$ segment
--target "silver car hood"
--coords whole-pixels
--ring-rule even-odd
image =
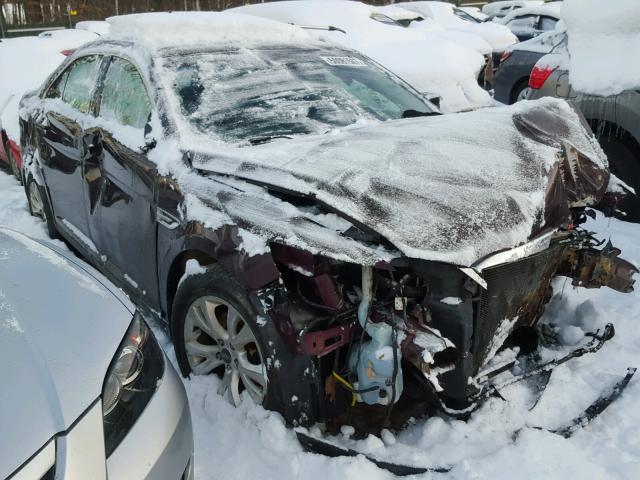
[[[0,378],[2,382],[0,389],[0,478],[5,478],[19,467],[57,433],[64,431],[100,396],[106,372],[132,318],[132,308],[122,294],[115,293],[104,286],[108,282],[90,267],[82,267],[41,244],[16,232],[0,228]]]
[[[569,204],[591,199],[595,203],[606,187],[609,177],[606,159],[592,134],[585,129],[578,114],[564,101],[550,99],[465,113],[392,121],[369,126],[349,128],[329,134],[277,140],[265,145],[240,148],[221,148],[219,144],[207,152],[205,144],[184,147],[193,153],[192,165],[199,170],[235,177],[274,190],[292,192],[317,202],[381,235],[406,257],[468,266],[492,253],[522,245],[540,233],[560,227],[569,220]],[[339,259],[349,258],[358,263],[375,260],[376,251],[360,255],[346,239],[340,244],[332,237],[300,228],[301,213],[290,213],[281,205],[242,187],[220,193],[201,186],[197,180],[186,178],[179,181],[183,190],[212,203],[239,224],[268,241],[279,241],[303,248],[316,247],[320,252]],[[581,163],[561,169],[575,174],[569,183],[558,172],[567,156],[563,153],[568,146],[581,152]],[[580,177],[589,172],[588,182]]]

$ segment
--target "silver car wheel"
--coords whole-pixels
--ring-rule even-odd
[[[44,219],[44,214],[43,201],[38,187],[35,181],[32,181],[29,185],[29,198],[31,206],[31,211],[34,216],[38,216]]]
[[[241,392],[246,390],[257,404],[262,404],[266,394],[267,384],[266,368],[254,334],[239,312],[226,302],[214,296],[203,296],[194,301],[188,309],[184,325],[184,336],[185,350],[192,373],[199,375],[218,373],[222,378],[219,394],[227,397],[234,405],[239,406]]]
[[[516,102],[523,101],[521,100],[526,100],[529,96],[531,89],[530,87],[526,87],[520,91],[516,99]]]

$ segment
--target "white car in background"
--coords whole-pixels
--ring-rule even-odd
[[[515,10],[501,19],[495,19],[494,22],[505,25],[518,37],[519,41],[527,41],[545,32],[551,31],[555,29],[557,24],[561,19],[561,14],[562,2],[551,2],[540,5],[529,6]]]
[[[476,34],[488,42],[491,46],[494,58],[494,63],[497,65],[499,58],[504,50],[518,41],[516,37],[507,27],[491,22],[480,22],[468,14],[449,3],[438,1],[417,1],[413,2],[401,2],[394,5],[419,13],[424,17],[433,19],[447,30],[460,31]]]
[[[426,39],[433,38],[438,38],[453,42],[486,56],[492,54],[492,46],[480,36],[476,34],[462,31],[448,30],[431,18],[425,17],[418,13],[395,5],[386,5],[388,6],[378,7],[377,10],[395,21],[405,27],[417,30],[427,35]]]
[[[440,97],[440,106],[444,113],[471,109],[491,105],[491,97],[478,83],[477,79],[485,65],[485,58],[477,52],[451,41],[434,37],[427,40],[423,32],[409,28],[404,28],[375,7],[358,2],[335,0],[317,1],[283,1],[242,6],[228,11],[247,14],[302,26],[314,37],[360,51],[401,77],[429,98]]]
[[[0,228],[0,394],[0,478],[54,480],[90,479],[95,480],[157,480],[174,479],[191,480],[193,476],[193,436],[190,410],[183,384],[143,319],[123,293],[92,268],[60,250],[54,250],[13,230]]]

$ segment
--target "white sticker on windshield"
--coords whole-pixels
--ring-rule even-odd
[[[366,63],[359,59],[355,57],[329,56],[331,57],[324,56],[319,57],[329,65],[336,66],[366,67]]]

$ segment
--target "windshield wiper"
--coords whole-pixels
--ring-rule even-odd
[[[407,109],[409,110],[405,110],[402,114],[402,118],[411,118],[427,116],[432,116],[441,115],[441,113],[432,111],[428,112],[423,112],[412,109]]]
[[[275,139],[279,139],[281,138],[288,139],[292,139],[293,137],[285,135],[269,135],[271,136],[266,136],[256,137],[249,139],[248,142],[252,145],[257,145],[267,143]]]

